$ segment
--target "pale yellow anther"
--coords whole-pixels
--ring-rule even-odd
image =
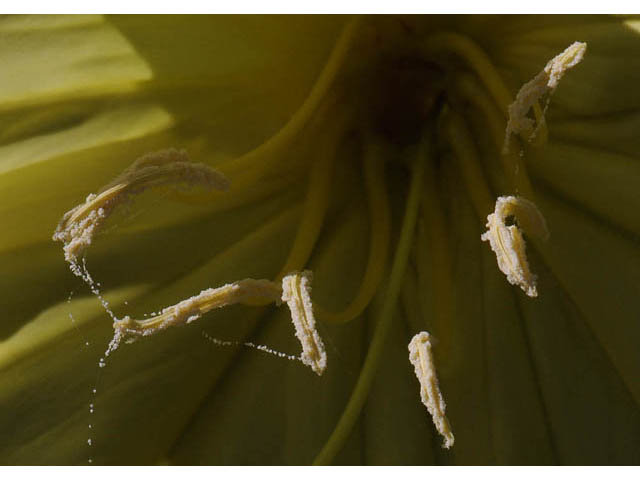
[[[444,438],[443,447],[449,449],[454,443],[454,436],[445,413],[446,408],[446,404],[439,387],[432,351],[432,347],[429,334],[423,331],[415,335],[410,342],[408,346],[409,352],[409,359],[414,367],[416,376],[420,384],[420,393],[422,402],[427,408],[432,418],[434,424],[437,430]]]
[[[583,42],[574,42],[561,53],[555,57],[546,65],[544,70],[548,77],[547,85],[551,90],[555,90],[564,73],[575,66],[582,61],[587,48],[587,44]]]
[[[544,113],[536,127],[533,120],[527,116],[529,111],[539,99],[546,95],[550,95],[554,92],[565,73],[582,61],[588,44],[581,42],[575,42],[561,53],[548,62],[544,69],[531,80],[522,86],[518,93],[514,102],[508,106],[508,118],[503,149],[503,153],[509,153],[509,142],[511,134],[521,135],[530,140],[535,137],[537,130],[544,123]]]
[[[159,313],[147,319],[139,320],[132,319],[128,316],[114,321],[114,337],[108,348],[107,354],[116,349],[122,341],[126,343],[131,343],[141,337],[152,335],[170,327],[188,324],[198,319],[206,313],[214,309],[236,304],[252,305],[259,302],[264,303],[278,302],[281,294],[281,289],[279,284],[266,280],[245,279],[216,288],[209,288],[196,295],[171,306],[165,308]]]
[[[504,273],[511,284],[520,286],[529,297],[537,297],[536,277],[530,270],[526,255],[526,248],[522,233],[516,224],[507,226],[505,222],[508,217],[513,217],[521,228],[529,235],[546,240],[550,235],[544,218],[536,206],[531,202],[521,197],[511,196],[503,196],[497,198],[494,212],[487,217],[487,231],[480,237],[484,241],[488,241],[496,256],[499,268]]]
[[[312,275],[310,271],[289,273],[282,279],[282,295],[281,300],[288,304],[297,337],[301,343],[302,349],[301,359],[304,364],[309,366],[317,375],[322,375],[326,368],[327,357],[323,342],[316,329],[316,324],[313,312],[313,307],[310,294]]]
[[[148,154],[138,159],[111,182],[105,186],[96,194],[89,195],[83,204],[78,205],[63,216],[54,233],[53,240],[63,242],[64,246],[65,259],[73,265],[77,263],[78,259],[91,244],[94,237],[107,219],[117,207],[127,203],[132,197],[154,187],[169,186],[174,189],[187,188],[198,186],[210,190],[226,190],[229,186],[228,180],[220,173],[206,165],[190,162],[187,152],[169,149]]]

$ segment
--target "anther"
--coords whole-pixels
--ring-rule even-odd
[[[113,318],[114,336],[105,353],[105,357],[118,348],[122,342],[131,343],[142,337],[148,336],[171,327],[191,323],[213,309],[235,304],[253,305],[280,304],[281,300],[288,304],[297,336],[302,346],[301,361],[320,376],[326,368],[326,354],[323,343],[316,329],[310,294],[311,272],[291,273],[284,277],[281,284],[265,280],[245,279],[217,288],[209,288],[192,297],[164,309],[143,320],[132,319],[129,315],[119,320],[109,309],[107,302],[102,298],[83,261],[79,263],[79,258],[91,244],[94,237],[106,220],[115,209],[129,201],[132,196],[137,195],[150,188],[168,186],[175,189],[199,186],[209,190],[228,190],[229,183],[225,176],[206,165],[191,163],[185,151],[171,149],[145,155],[137,160],[97,194],[89,195],[84,203],[67,212],[61,220],[53,236],[53,240],[63,242],[66,261],[70,263],[72,272],[82,278],[91,286],[92,292],[100,298],[105,309]],[[104,366],[104,359],[100,359],[100,366]]]
[[[409,352],[409,359],[414,367],[416,376],[420,384],[420,393],[422,402],[427,408],[433,420],[436,430],[444,437],[443,448],[449,449],[454,443],[454,436],[445,413],[446,408],[446,404],[440,390],[435,367],[429,333],[423,331],[415,335],[410,342],[408,346]]]
[[[173,326],[188,324],[198,319],[206,313],[214,309],[235,304],[251,305],[257,302],[277,302],[281,294],[280,286],[268,280],[245,279],[217,288],[211,288],[204,290],[199,294],[184,300],[172,306],[167,307],[153,317],[143,320],[135,320],[128,316],[114,321],[114,336],[107,351],[107,355],[115,350],[122,342],[131,343],[142,337],[152,335]]]
[[[587,47],[587,43],[575,42],[561,53],[548,62],[544,69],[531,80],[522,86],[518,93],[514,102],[508,106],[508,118],[503,149],[503,153],[508,153],[510,136],[512,134],[522,135],[530,140],[535,137],[537,130],[545,121],[543,115],[535,129],[533,119],[526,117],[529,111],[539,99],[548,94],[550,96],[554,92],[565,73],[582,61]]]
[[[63,242],[65,258],[71,264],[77,264],[78,259],[91,244],[94,237],[116,208],[128,202],[134,196],[154,187],[169,186],[176,189],[199,186],[208,190],[228,190],[229,181],[219,172],[204,164],[192,163],[184,150],[169,149],[145,155],[138,159],[111,182],[105,186],[96,194],[89,195],[84,202],[66,213],[59,223],[53,236],[53,240]]]
[[[526,255],[526,248],[522,233],[516,224],[508,226],[504,223],[508,217],[514,217],[517,223],[527,234],[546,240],[550,236],[545,220],[538,208],[531,202],[521,197],[511,196],[500,196],[496,201],[494,213],[488,215],[486,227],[489,229],[480,237],[484,241],[488,241],[496,256],[499,268],[504,273],[511,284],[520,286],[529,297],[537,297],[536,276],[530,271]]]
[[[316,324],[313,312],[313,307],[310,294],[311,289],[312,271],[292,272],[282,279],[282,295],[281,300],[288,304],[297,337],[301,343],[302,349],[301,359],[303,363],[311,368],[317,375],[322,375],[326,368],[327,357],[323,342],[316,329]]]

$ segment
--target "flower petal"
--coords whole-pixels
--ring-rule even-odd
[[[12,433],[16,417],[20,422],[20,437],[2,443],[1,456],[8,463],[85,463],[89,457],[96,463],[154,463],[164,456],[204,393],[208,383],[233,356],[234,349],[212,352],[201,335],[201,327],[176,329],[129,348],[123,347],[110,357],[104,370],[98,368],[97,363],[112,333],[111,322],[95,298],[74,300],[67,304],[64,293],[58,306],[48,309],[7,338],[1,348],[5,362],[0,382],[5,414],[0,421]],[[224,222],[227,230],[214,242],[201,224],[179,231],[176,239],[179,245],[184,245],[185,236],[195,231],[200,235],[191,237],[194,247],[180,254],[168,254],[166,233],[161,231],[154,237],[164,256],[144,257],[156,253],[143,242],[138,243],[138,251],[126,252],[127,242],[121,242],[119,247],[96,251],[92,272],[97,280],[103,282],[105,295],[116,311],[139,312],[159,309],[178,297],[247,273],[268,277],[276,272],[286,256],[285,248],[264,255],[263,244],[279,245],[277,239],[292,236],[296,210],[274,215],[282,210],[282,205],[272,201],[270,206],[260,208],[247,215],[235,216],[235,221]],[[246,318],[251,309],[238,309],[217,312],[211,319],[224,337],[239,338],[254,323]],[[202,256],[207,250],[197,248],[198,244],[211,243],[216,256],[202,265]],[[133,279],[139,280],[120,296],[108,288]],[[141,269],[142,277],[135,270],[147,262],[158,264],[155,272]],[[83,447],[89,434],[88,423],[93,425],[93,448]],[[74,330],[68,312],[72,312],[81,334]],[[97,397],[92,399],[91,390],[97,380]],[[208,228],[215,233],[217,224],[208,220]],[[200,267],[185,275],[199,258]],[[26,350],[21,346],[26,340],[35,346]],[[89,414],[89,403],[95,403],[95,413]],[[18,356],[14,353],[19,346],[26,353]],[[48,333],[52,328],[62,332],[56,336]],[[30,330],[43,332],[39,335],[22,333]],[[85,337],[91,347],[82,347]],[[127,280],[127,271],[133,271],[133,276]],[[39,302],[37,290],[32,302]],[[125,298],[131,304],[125,307],[122,303]],[[203,369],[202,362],[209,364],[211,368]]]
[[[320,332],[326,343],[329,360],[327,370],[320,379],[302,365],[264,356],[260,352],[245,351],[229,369],[221,383],[217,383],[170,454],[171,461],[181,464],[309,464],[331,432],[341,413],[357,377],[363,354],[363,323],[357,319],[345,326],[325,327]],[[335,231],[330,233],[309,264],[314,272],[313,301],[328,309],[337,309],[346,304],[358,285],[366,262],[366,254],[360,247],[366,240],[366,206],[362,203],[344,216],[340,215]],[[265,317],[263,326],[252,339],[253,343],[265,344],[287,353],[298,352],[300,347],[293,334],[293,328],[285,307]],[[361,453],[356,431],[337,461],[348,463],[359,462]],[[337,274],[342,279],[338,286],[334,280]]]

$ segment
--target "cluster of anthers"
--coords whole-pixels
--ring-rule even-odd
[[[244,279],[216,288],[209,288],[146,319],[117,318],[111,313],[115,333],[106,353],[113,352],[122,342],[129,343],[172,327],[191,323],[212,310],[233,304],[258,305],[287,303],[296,334],[302,346],[300,360],[321,376],[327,367],[327,354],[317,329],[311,297],[312,272],[293,269],[278,276],[281,281]],[[214,191],[226,191],[230,183],[223,174],[206,165],[190,162],[186,152],[171,149],[146,155],[138,160],[96,194],[89,195],[85,202],[66,213],[61,220],[52,238],[64,244],[64,253],[73,273],[86,281],[94,293],[99,294],[83,260],[85,252],[109,216],[117,209],[145,190],[160,187],[176,189],[198,187]],[[488,242],[496,255],[498,266],[510,283],[519,286],[528,296],[537,297],[536,277],[529,268],[521,228],[528,234],[545,240],[549,234],[544,218],[532,200],[517,196],[498,196],[494,212],[487,217],[487,230],[480,238]],[[523,140],[530,141],[544,125],[544,109],[540,109],[538,101],[550,98],[564,73],[581,61],[587,44],[576,42],[550,61],[536,77],[523,86],[509,107],[502,155],[509,155],[510,145],[515,143],[514,134]],[[445,412],[445,402],[438,385],[429,333],[423,331],[415,335],[409,344],[409,357],[420,385],[421,398],[432,417],[437,430],[444,438],[444,448],[450,448],[454,443],[454,437]],[[376,193],[385,189],[382,183],[383,167],[381,163],[370,162],[365,165],[365,175],[373,200],[372,207],[384,212],[384,208],[375,205]],[[352,317],[363,311],[376,289],[377,282],[369,282],[356,297],[349,312]],[[331,164],[319,163],[319,167],[311,173],[319,179],[311,185],[306,201],[318,204],[320,200],[313,187],[328,182]],[[387,297],[397,297],[402,276],[401,269],[391,271]],[[398,250],[407,249],[413,234],[410,230],[401,232]],[[300,246],[298,253],[301,258],[311,250],[312,242],[305,243],[304,235],[299,234]],[[311,231],[318,230],[321,219],[303,218],[304,227]],[[406,211],[411,211],[412,193],[419,190],[421,173],[414,172],[418,181],[412,184]],[[387,250],[388,236],[381,235],[379,244],[372,245],[372,253]],[[366,276],[381,278],[383,271],[372,262]],[[358,409],[363,400],[353,397],[348,408]],[[377,220],[388,227],[389,220],[387,212]],[[326,71],[336,70],[336,62],[330,59]],[[538,125],[528,116],[532,108]],[[336,49],[340,50],[347,41],[343,38]],[[354,34],[351,26],[342,37]],[[278,148],[276,140],[266,148]],[[345,435],[338,427],[333,435]],[[509,218],[515,219],[515,224],[507,225]],[[108,304],[100,297],[103,305],[108,311]],[[309,97],[320,96],[322,92],[315,92]],[[381,349],[381,345],[375,344],[371,349]],[[362,382],[371,382],[368,376]]]
[[[326,354],[322,340],[317,332],[311,300],[311,271],[291,272],[284,276],[281,284],[265,279],[245,279],[216,288],[209,288],[192,297],[173,305],[146,319],[117,318],[109,311],[113,318],[114,336],[109,345],[106,356],[117,349],[121,342],[131,343],[142,337],[152,335],[170,327],[191,323],[213,309],[236,304],[250,305],[285,302],[290,310],[296,334],[302,346],[301,360],[320,376],[326,368]],[[148,189],[166,186],[177,188],[200,186],[206,189],[223,191],[229,189],[229,182],[223,174],[206,165],[190,162],[186,152],[171,149],[144,155],[96,194],[89,195],[83,204],[77,206],[63,216],[53,236],[54,240],[63,242],[65,258],[69,263],[73,273],[86,281],[97,295],[97,290],[85,264],[79,261],[108,217],[119,207],[126,204],[136,195]],[[108,304],[101,298],[103,306],[108,310]]]
[[[496,256],[498,265],[511,284],[519,286],[530,297],[537,297],[536,276],[530,271],[525,250],[525,242],[520,227],[529,235],[544,240],[549,239],[549,232],[544,217],[533,202],[520,196],[499,196],[496,201],[494,212],[487,217],[487,231],[480,237],[484,241],[488,241]],[[508,106],[508,118],[502,154],[508,154],[512,134],[517,134],[525,137],[530,142],[544,123],[545,106],[534,129],[534,122],[527,115],[537,102],[545,97],[547,105],[560,80],[566,71],[578,64],[582,59],[586,51],[586,43],[575,42],[564,51],[549,61],[543,70],[530,81],[521,87],[514,102]],[[509,217],[513,217],[518,225],[507,226],[505,222]]]

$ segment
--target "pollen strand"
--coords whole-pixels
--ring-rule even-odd
[[[302,348],[301,358],[303,363],[311,368],[319,377],[325,371],[327,364],[327,357],[324,345],[320,336],[317,332],[310,292],[311,288],[312,273],[308,271],[291,273],[282,279],[282,295],[281,300],[287,304],[290,310],[293,324],[295,328],[295,333],[301,344]]]
[[[449,449],[454,443],[454,436],[445,413],[446,408],[446,404],[440,390],[435,367],[432,351],[432,347],[429,334],[423,331],[415,335],[410,342],[408,346],[409,352],[409,359],[414,367],[416,376],[420,384],[420,393],[422,402],[427,408],[433,420],[434,425],[438,431],[444,438],[443,448]]]
[[[168,187],[178,189],[199,186],[209,190],[226,190],[229,186],[227,179],[220,173],[204,164],[192,163],[184,150],[169,149],[145,155],[140,158],[96,194],[89,195],[83,204],[78,205],[63,216],[54,233],[53,240],[62,242],[66,260],[73,265],[89,246],[110,215],[119,207],[127,203],[135,196],[151,188]]]
[[[499,268],[506,276],[509,283],[520,286],[529,297],[537,297],[536,277],[530,270],[526,255],[526,245],[520,229],[515,225],[506,226],[505,222],[508,217],[514,217],[519,225],[527,234],[546,240],[550,236],[545,220],[538,208],[531,202],[521,197],[511,196],[497,197],[495,211],[487,217],[487,231],[480,237],[484,241],[488,241],[496,256]]]
[[[248,169],[255,170],[257,166],[262,165],[266,166],[277,158],[282,151],[288,149],[293,139],[308,123],[331,88],[340,70],[343,65],[356,37],[361,22],[359,17],[353,17],[344,27],[329,57],[308,96],[296,112],[277,134],[255,149],[233,160],[220,168],[234,178],[236,173]]]
[[[561,53],[549,61],[543,70],[531,80],[522,86],[518,93],[514,102],[508,106],[508,119],[503,148],[503,153],[507,153],[509,149],[509,141],[512,133],[525,136],[529,141],[536,136],[539,128],[544,125],[544,113],[537,121],[537,127],[532,119],[527,116],[530,109],[543,97],[547,96],[547,106],[549,98],[554,92],[565,73],[582,61],[588,45],[582,42],[574,42]]]

